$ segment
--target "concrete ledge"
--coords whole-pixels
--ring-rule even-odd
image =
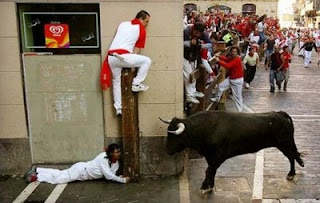
[[[166,144],[166,136],[153,136],[151,137],[140,137],[140,173],[142,176],[155,175],[176,175],[183,172],[184,160],[183,153],[178,153],[171,156],[167,154],[165,146]],[[105,146],[113,142],[122,144],[122,138],[106,138]]]
[[[6,175],[23,174],[30,167],[32,162],[31,159],[31,154],[29,140],[28,138],[16,138],[14,139],[0,139],[0,174]]]

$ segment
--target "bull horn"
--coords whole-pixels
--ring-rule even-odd
[[[180,123],[176,126],[179,128],[175,131],[166,131],[168,132],[176,135],[180,135],[185,129],[185,125],[182,123]]]
[[[163,120],[160,116],[159,119],[163,122],[167,124],[170,124],[171,120]]]

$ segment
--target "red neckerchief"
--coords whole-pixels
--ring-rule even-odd
[[[145,28],[142,24],[140,20],[135,18],[136,19],[131,20],[131,22],[133,25],[138,24],[139,26],[140,31],[139,36],[139,38],[135,46],[135,47],[140,48],[144,48],[146,36],[146,32]]]

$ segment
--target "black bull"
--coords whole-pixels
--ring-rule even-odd
[[[173,154],[181,151],[186,148],[190,148],[194,149],[206,159],[208,166],[205,179],[202,184],[201,191],[204,193],[211,191],[214,185],[215,174],[219,166],[227,159],[239,155],[249,153],[253,153],[265,148],[274,147],[278,148],[290,161],[290,170],[287,176],[287,180],[293,180],[295,173],[295,160],[303,167],[304,163],[294,141],[294,127],[291,117],[285,112],[250,113],[237,113],[221,111],[216,111],[212,112],[198,112],[184,119],[175,118],[165,123],[169,123],[168,130],[167,144],[166,146],[169,154]]]

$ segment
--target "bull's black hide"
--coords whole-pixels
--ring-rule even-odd
[[[239,155],[256,152],[262,149],[270,147],[276,147],[290,160],[290,170],[286,178],[292,180],[295,174],[295,159],[302,167],[304,165],[296,146],[294,139],[294,127],[291,117],[286,113],[282,111],[278,112],[256,113],[251,114],[247,113],[240,113],[221,111],[215,111],[213,112],[198,112],[184,119],[175,118],[171,120],[168,127],[167,148],[169,154],[179,152],[186,148],[190,148],[194,149],[204,156],[208,164],[206,176],[201,188],[203,193],[211,191],[214,185],[214,180],[217,168],[227,159]]]

